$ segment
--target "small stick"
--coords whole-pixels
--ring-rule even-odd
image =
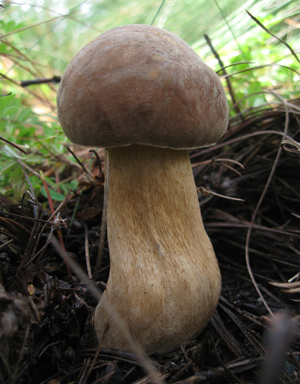
[[[211,41],[208,35],[204,34],[204,37],[207,43],[212,51],[214,55],[218,61],[223,73],[223,75],[226,75],[227,73],[222,60],[221,59],[218,53],[213,46]],[[228,81],[228,77],[226,77],[226,81],[227,85],[234,107],[236,114],[240,114],[242,112],[241,111],[238,104],[237,105],[236,100],[232,86],[230,81]]]
[[[20,81],[21,88],[22,87],[27,87],[33,85],[43,84],[50,83],[60,83],[61,79],[61,77],[59,76],[54,76],[51,78],[45,78],[29,80]]]
[[[26,155],[28,155],[27,152],[18,145],[6,139],[1,136],[0,135],[0,140],[1,140],[17,149]]]
[[[279,380],[280,372],[282,368],[286,352],[295,335],[296,325],[294,320],[285,312],[278,312],[272,318],[265,317],[266,322],[270,324],[270,327],[267,332],[267,354],[265,363],[263,371],[260,382],[262,384],[276,384]]]
[[[100,238],[99,242],[97,259],[95,269],[93,275],[93,280],[97,280],[102,261],[105,242],[107,225],[107,204],[108,200],[109,182],[109,159],[108,152],[109,151],[105,150],[105,176],[104,193],[104,197],[102,214],[102,218],[100,232]]]
[[[91,266],[90,262],[89,245],[88,229],[86,224],[84,223],[83,222],[85,233],[85,252],[86,264],[88,277],[91,279],[92,277]]]
[[[54,214],[55,211],[53,201],[49,191],[48,186],[45,179],[44,175],[42,171],[40,171],[41,179],[47,195],[50,208],[52,214]],[[62,249],[66,252],[66,248],[65,247],[61,230],[58,227],[57,232]],[[69,266],[67,262],[65,262],[68,274],[68,276],[71,276],[71,271]],[[55,217],[54,218],[55,220]]]
[[[73,271],[78,277],[82,283],[86,284],[87,288],[96,300],[100,301],[101,297],[105,309],[112,319],[112,320],[118,327],[121,330],[125,337],[131,350],[137,357],[145,371],[149,375],[150,381],[154,384],[165,384],[165,382],[148,357],[141,345],[137,343],[131,335],[127,325],[119,314],[117,310],[111,303],[107,296],[103,296],[100,290],[96,286],[94,282],[88,278],[88,277],[69,255],[61,246],[57,238],[53,236],[51,240],[52,245],[64,261],[68,263]]]

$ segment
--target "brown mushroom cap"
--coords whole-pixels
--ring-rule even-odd
[[[228,120],[228,107],[223,87],[218,77],[183,40],[168,31],[148,25],[130,25],[113,29],[99,36],[79,52],[69,64],[60,84],[57,100],[59,120],[66,134],[71,141],[85,146],[114,147],[135,144],[182,149],[189,149],[213,145],[226,131]]]

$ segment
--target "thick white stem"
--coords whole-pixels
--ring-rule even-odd
[[[105,295],[116,309],[127,324],[133,336],[145,349],[148,353],[170,351],[179,347],[181,343],[192,339],[199,335],[208,322],[218,302],[221,286],[220,272],[212,246],[203,226],[198,200],[189,158],[187,151],[183,151],[134,145],[127,147],[109,149],[110,175],[107,222],[111,267]],[[95,326],[98,337],[104,347],[128,350],[126,342],[116,325],[112,322],[100,301],[95,314]]]

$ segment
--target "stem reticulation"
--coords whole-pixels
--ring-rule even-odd
[[[108,239],[111,263],[107,288],[104,294],[127,324],[132,335],[145,349],[147,353],[168,352],[178,348],[182,343],[196,338],[209,321],[217,305],[221,288],[221,279],[218,264],[210,241],[204,229],[188,151],[135,145],[109,149],[110,175],[107,220]],[[128,346],[118,327],[109,317],[100,300],[95,313],[95,326],[97,335],[103,346],[128,351]]]

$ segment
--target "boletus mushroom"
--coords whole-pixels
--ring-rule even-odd
[[[225,132],[228,122],[228,107],[223,87],[218,77],[182,39],[167,31],[156,27],[144,25],[129,25],[116,28],[102,34],[81,50],[68,65],[59,88],[57,100],[59,121],[68,138],[75,143],[87,146],[108,148],[110,173],[107,214],[107,228],[110,257],[110,274],[104,294],[127,324],[132,335],[150,354],[155,352],[162,353],[174,350],[183,343],[197,337],[209,321],[217,305],[221,288],[221,277],[214,251],[203,225],[188,150],[213,145]],[[95,311],[94,319],[96,332],[104,347],[128,351],[128,346],[122,334],[105,309],[101,299]]]

